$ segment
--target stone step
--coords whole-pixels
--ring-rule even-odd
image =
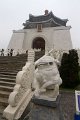
[[[0,62],[8,62],[9,63],[9,62],[15,62],[16,61],[16,62],[23,62],[23,61],[26,62],[27,61],[27,59],[23,57],[24,58],[14,59],[12,58],[12,59],[0,59]],[[8,62],[8,61],[10,61]]]
[[[2,65],[1,63],[0,67],[0,71],[7,71],[12,72],[16,72],[22,69],[22,67],[26,64],[22,64],[16,65],[17,64],[12,65],[14,64],[8,65],[3,65],[5,64]]]
[[[3,65],[9,64],[7,65],[14,64],[18,64],[16,65],[20,64],[24,64],[28,61],[16,61],[18,60],[12,61],[8,61],[4,60],[6,61],[0,61],[0,64],[5,64]]]
[[[5,68],[3,67],[9,68],[10,66],[15,67],[17,66],[20,67],[23,65],[27,64],[26,63],[25,61],[20,62],[14,61],[16,62],[8,62],[10,61],[7,62],[3,61],[5,62],[0,62],[0,68]]]
[[[0,81],[8,82],[12,82],[15,83],[16,81],[16,77],[15,79],[13,78],[8,78],[4,77],[6,78],[0,77]],[[10,75],[10,77],[11,77],[11,76]]]
[[[4,73],[2,72],[7,73],[7,72],[10,73],[16,73],[16,74],[22,69],[14,69],[12,70],[3,68],[5,69],[1,70],[3,69],[0,69],[0,73]]]
[[[14,87],[15,85],[15,83],[11,82],[0,81],[0,85],[5,86]]]
[[[14,57],[15,56],[11,57],[6,57],[8,56],[1,57],[0,55],[0,60],[13,60],[17,59],[18,60],[22,60],[22,57],[25,59],[27,59],[27,56],[23,56],[18,57],[20,56]]]
[[[11,92],[7,91],[4,91],[0,90],[0,97],[7,98],[8,99]]]
[[[14,87],[8,86],[1,86],[0,84],[0,92],[2,90],[3,91],[7,91],[12,92]]]
[[[6,65],[15,64],[19,65],[20,64],[24,64],[28,61],[16,61],[18,60],[12,61],[8,61],[4,60],[6,61],[0,61],[0,66],[2,64]]]
[[[8,100],[9,99],[0,97],[0,105],[5,106],[5,108],[8,104]]]
[[[4,109],[8,106],[8,99],[0,98],[0,113],[3,113]]]
[[[0,56],[0,59],[21,59],[22,57],[26,58],[27,56],[28,55],[24,55],[20,56]]]
[[[3,65],[9,65],[7,66],[12,65],[14,64],[15,65],[20,65],[20,64],[24,65],[27,61],[18,62],[17,59],[15,62],[7,61],[3,61],[1,62],[0,60],[0,66]]]
[[[5,69],[3,65],[2,68],[0,65],[0,71],[6,71],[6,70],[10,72],[16,72],[22,69],[20,68],[15,69],[11,69],[7,68],[9,67],[8,65]]]
[[[13,72],[1,71],[0,74],[9,75],[17,75],[18,72]]]
[[[22,61],[14,60],[16,61],[8,60],[2,60],[1,59],[0,64],[4,64],[4,65],[13,63],[16,64],[16,63],[19,64],[21,63],[24,64],[28,61],[26,60],[20,60]]]
[[[0,60],[17,60],[15,59],[20,60],[22,60],[23,57],[26,61],[27,60],[27,56],[18,56],[14,57],[13,55],[13,57],[7,56],[9,57],[5,56],[3,57],[1,56],[0,55]]]
[[[0,78],[8,78],[6,79],[11,78],[15,79],[17,77],[13,75],[10,75],[0,74]]]

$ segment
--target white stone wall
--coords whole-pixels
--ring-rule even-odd
[[[54,48],[59,50],[60,49],[67,50],[72,49],[72,45],[70,33],[70,26],[66,27],[62,26],[63,27],[52,27],[44,28],[43,27],[42,32],[37,32],[37,29],[24,29],[16,31],[14,31],[10,42],[8,48],[12,48],[17,50],[20,49],[27,50],[32,48],[32,44],[34,39],[37,37],[42,37],[45,41],[45,50],[51,50],[54,46]]]
[[[58,50],[62,49],[63,50],[67,50],[72,49],[72,44],[71,39],[70,32],[69,28],[70,29],[69,27],[65,28],[65,27],[60,28],[62,29],[57,28],[56,30],[56,27],[54,31],[53,38],[54,48]]]
[[[53,29],[51,28],[45,28],[41,31],[43,32],[37,32],[37,29],[28,29],[26,30],[27,34],[26,33],[25,41],[23,47],[23,48],[27,49],[31,49],[33,41],[36,37],[42,37],[45,41],[45,49],[53,47],[54,46],[50,43],[52,43],[52,39]]]
[[[13,31],[13,33],[10,41],[7,49],[14,49],[16,52],[19,48],[21,51],[22,47],[24,38],[24,32],[22,31]]]

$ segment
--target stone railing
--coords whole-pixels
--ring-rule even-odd
[[[16,84],[12,93],[10,94],[9,98],[8,102],[9,100],[9,103],[12,107],[17,106],[22,97],[28,89],[31,89],[31,81],[32,83],[31,79],[32,81],[34,74],[33,76],[34,72],[33,73],[34,69],[34,64],[32,63],[28,63],[30,62],[26,63],[26,64],[22,69],[22,71],[18,72],[17,76],[16,77]]]
[[[12,91],[9,97],[9,101],[8,99],[9,104],[7,108],[4,110],[3,115],[3,116],[9,120],[19,119],[22,114],[29,103],[33,95],[33,93],[31,89],[32,79],[33,81],[34,77],[35,66],[33,60],[34,62],[34,53],[31,49],[31,51],[29,51],[28,59],[28,63],[27,61],[26,64],[22,69],[22,71],[19,71],[16,77],[16,85],[14,87],[13,93]]]

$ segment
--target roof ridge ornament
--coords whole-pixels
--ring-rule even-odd
[[[48,15],[49,12],[46,8],[45,13],[44,15]]]

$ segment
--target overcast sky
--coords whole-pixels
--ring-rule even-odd
[[[58,17],[63,19],[67,19],[67,17],[69,21],[68,21],[67,25],[71,25],[71,27],[72,27],[70,31],[71,33],[71,37],[74,49],[75,48],[80,48],[80,0],[0,0],[0,49],[2,48],[6,49],[9,42],[11,38],[12,34],[12,30],[16,30],[21,29],[23,28],[22,24],[28,19],[30,13],[34,15],[40,15],[44,14],[45,9],[49,9],[48,10],[53,12],[54,15]]]

